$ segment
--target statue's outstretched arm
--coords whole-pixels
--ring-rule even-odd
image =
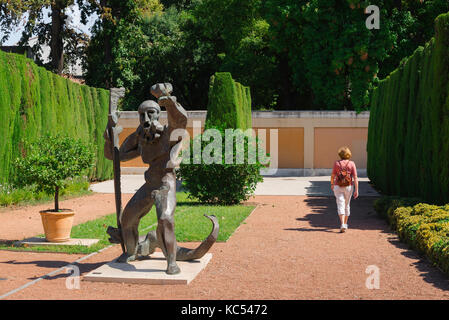
[[[185,109],[178,103],[175,96],[170,96],[173,89],[172,85],[169,83],[159,83],[151,86],[151,91],[152,95],[158,98],[158,104],[166,109],[168,118],[168,127],[170,132],[177,129],[185,129],[187,125],[187,113]]]
[[[137,129],[136,131],[127,137],[120,147],[120,161],[127,161],[136,158],[140,156],[140,154],[138,150],[138,134]]]
[[[139,156],[138,147],[138,136],[137,131],[127,137],[120,147],[120,161],[127,161],[135,158]],[[105,144],[104,145],[104,155],[106,159],[113,160],[112,149],[112,142],[109,136],[107,129],[104,133]]]
[[[168,123],[168,127],[170,131],[177,129],[185,129],[187,125],[187,114],[186,110],[182,107],[180,103],[177,102],[175,96],[163,96],[158,99],[158,104],[166,109],[167,113]]]

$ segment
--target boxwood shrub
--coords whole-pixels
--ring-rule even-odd
[[[376,211],[383,217],[387,219],[390,225],[397,233],[400,239],[414,249],[428,257],[431,262],[449,275],[449,204],[440,206],[422,203],[417,199],[412,198],[382,197],[376,201],[374,206]]]
[[[248,147],[252,144],[257,146],[257,139],[245,134],[246,130],[251,129],[251,102],[250,89],[233,80],[230,73],[224,72],[215,74],[211,78],[208,96],[207,116],[204,130],[212,129],[220,131],[222,152],[221,159],[211,163],[205,162],[202,156],[204,152],[208,153],[210,143],[216,142],[204,134],[196,136],[191,143],[190,153],[180,166],[178,173],[191,197],[199,199],[201,202],[217,204],[236,204],[247,199],[254,193],[257,183],[263,180],[259,170],[263,167],[258,161],[248,161]],[[226,149],[226,141],[225,134],[227,129],[238,129],[233,132],[233,148]],[[199,152],[193,145],[201,146]],[[236,160],[242,156],[244,161]],[[245,142],[242,144],[236,142],[239,140]]]
[[[227,205],[237,204],[249,198],[254,192],[258,182],[264,181],[259,171],[263,166],[257,161],[254,163],[248,163],[248,147],[250,143],[257,143],[246,136],[242,137],[244,142],[243,149],[236,142],[240,133],[235,134],[233,150],[226,150],[225,145],[225,136],[223,131],[220,131],[222,139],[222,154],[220,163],[206,163],[202,157],[196,164],[194,158],[200,155],[191,153],[189,160],[182,163],[176,174],[183,180],[183,185],[189,192],[189,197],[198,199],[204,203]],[[209,144],[202,139],[202,135],[198,135],[192,140],[190,150],[193,150],[193,144],[198,143],[201,147],[201,155]],[[229,157],[233,159],[231,164],[226,164],[226,152],[232,153]],[[240,164],[237,161],[237,154],[243,155],[244,162]]]

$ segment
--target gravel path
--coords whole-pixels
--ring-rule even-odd
[[[20,240],[40,234],[43,234],[44,232],[39,211],[54,208],[53,202],[32,206],[23,206],[0,208],[0,240]],[[74,224],[75,225],[107,215],[115,212],[115,203],[114,194],[105,194],[93,193],[93,194],[82,197],[65,200],[60,202],[60,208],[67,208],[75,211]],[[132,194],[122,194],[122,201],[126,204],[132,196]]]
[[[147,285],[100,283],[81,281],[79,290],[70,290],[66,288],[67,273],[57,273],[5,298],[7,299],[203,299],[412,299],[449,299],[449,278],[398,241],[385,222],[378,218],[372,207],[373,197],[362,197],[352,202],[352,215],[349,220],[349,229],[347,233],[339,234],[335,200],[330,197],[283,196],[255,196],[248,201],[258,203],[258,207],[236,231],[226,243],[217,243],[212,247],[213,259],[190,285]],[[83,255],[40,253],[23,253],[0,251],[0,278],[7,278],[0,281],[0,296],[78,259]],[[81,276],[120,255],[120,247],[116,245],[79,263]],[[367,289],[366,281],[369,276],[366,271],[370,265],[379,269],[379,289]],[[88,197],[85,202],[93,205],[96,211],[101,206]],[[1,213],[0,217],[1,233],[5,232],[3,225],[5,215]],[[188,243],[183,246],[194,247],[197,243]],[[93,212],[93,208],[85,208],[86,211]]]

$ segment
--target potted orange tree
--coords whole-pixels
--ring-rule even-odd
[[[45,193],[54,195],[54,208],[46,210],[40,212],[46,239],[50,242],[64,242],[69,240],[74,216],[75,212],[71,209],[61,209],[59,206],[59,197],[60,193],[67,185],[68,179],[83,175],[86,170],[94,166],[94,155],[91,145],[85,144],[80,140],[64,136],[55,136],[47,135],[32,143],[28,143],[26,149],[26,155],[22,158],[18,158],[15,163],[16,167],[16,180],[19,185],[35,185],[37,191],[44,191]]]

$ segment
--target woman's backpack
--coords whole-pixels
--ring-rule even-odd
[[[348,186],[352,184],[352,180],[351,171],[348,167],[349,167],[349,160],[345,168],[342,167],[340,161],[338,161],[340,168],[336,175],[336,184],[339,186],[344,187]]]

